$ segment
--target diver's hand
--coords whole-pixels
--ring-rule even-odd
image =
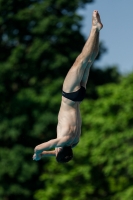
[[[41,160],[42,157],[41,154],[36,154],[36,152],[33,156],[33,160],[37,161]]]

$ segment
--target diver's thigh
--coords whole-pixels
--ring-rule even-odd
[[[63,85],[63,91],[66,92],[73,92],[79,89],[80,87],[80,83],[82,79],[83,75],[83,71],[80,69],[74,68],[74,67],[70,69],[65,78]]]

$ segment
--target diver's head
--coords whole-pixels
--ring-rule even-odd
[[[73,157],[73,152],[71,146],[67,146],[63,147],[60,147],[56,148],[56,158],[57,162],[62,163],[69,162]]]

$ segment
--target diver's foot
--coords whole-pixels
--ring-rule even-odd
[[[100,16],[97,10],[95,10],[93,11],[92,20],[92,27],[97,29],[99,31],[103,28],[103,24],[101,22]]]

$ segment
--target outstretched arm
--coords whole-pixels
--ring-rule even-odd
[[[44,151],[47,150],[49,150],[56,147],[61,147],[68,144],[69,140],[69,138],[68,137],[64,137],[62,138],[58,138],[50,140],[49,141],[36,146],[34,150],[35,153],[40,154]]]
[[[55,150],[51,150],[53,151],[44,151],[40,154],[36,154],[36,152],[33,156],[33,160],[36,160],[37,161],[44,157],[50,157],[55,156]]]
[[[59,138],[54,139],[50,140],[49,141],[36,146],[34,150],[33,160],[37,160],[36,161],[41,159],[42,155],[43,157],[48,156],[53,156],[55,155],[55,151],[47,151],[49,150],[56,147],[62,147],[66,145],[69,145],[69,140],[70,140],[68,136],[67,137]]]
[[[52,151],[43,151],[41,154],[42,159],[44,157],[50,157],[55,156],[55,150],[50,150]]]

